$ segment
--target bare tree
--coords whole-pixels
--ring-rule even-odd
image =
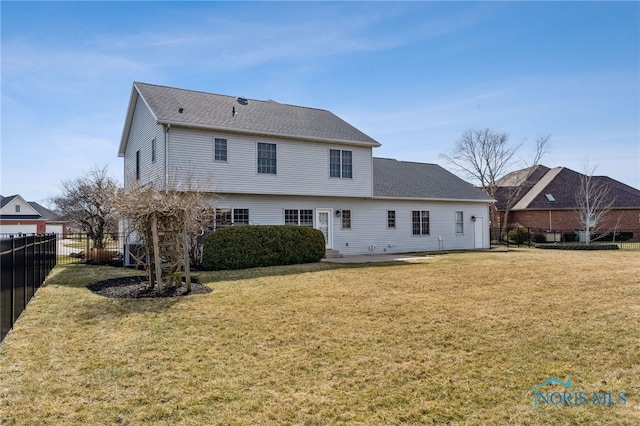
[[[592,233],[596,231],[603,221],[604,217],[610,212],[614,204],[615,200],[610,194],[610,188],[606,185],[594,175],[597,168],[597,164],[591,165],[587,157],[583,162],[582,173],[580,176],[580,186],[576,195],[576,202],[577,210],[584,233],[585,244],[590,244],[592,239]]]
[[[70,180],[62,181],[63,194],[59,196],[53,197],[51,201],[57,214],[79,227],[82,231],[87,233],[92,242],[94,248],[101,249],[105,247],[108,233],[116,232],[118,227],[115,209],[115,201],[116,195],[120,188],[119,184],[112,178],[108,176],[108,170],[106,166],[101,168],[94,168],[81,177]]]
[[[520,198],[523,190],[529,186],[531,177],[540,161],[546,152],[545,149],[548,144],[550,139],[550,135],[541,135],[536,138],[536,145],[535,152],[531,160],[522,159],[522,164],[526,165],[524,168],[517,172],[515,178],[516,184],[508,187],[506,195],[506,201],[503,214],[501,228],[503,232],[507,229],[509,217],[511,210],[515,204]]]
[[[441,157],[456,168],[468,178],[476,182],[483,191],[492,198],[497,199],[498,184],[499,178],[505,175],[513,167],[515,162],[514,157],[523,144],[509,144],[509,136],[505,133],[496,132],[488,128],[483,130],[471,129],[466,130],[456,142],[453,150],[448,154],[442,154]],[[502,226],[506,228],[508,212],[530,176],[534,165],[538,164],[550,139],[549,134],[536,138],[536,152],[531,161],[526,163],[530,164],[528,175],[517,179],[521,182],[511,192],[509,196],[508,209],[505,214]],[[497,223],[497,209],[494,203],[491,208],[491,216],[493,223]]]
[[[138,254],[136,261],[147,271],[150,287],[155,287],[160,291],[180,285],[179,277],[186,277],[187,292],[190,290],[190,262],[192,258],[190,251],[203,234],[208,225],[214,221],[215,209],[205,201],[203,193],[195,190],[181,191],[171,189],[158,190],[150,186],[133,186],[122,192],[117,201],[118,211],[126,221],[130,229],[143,244],[144,250]]]

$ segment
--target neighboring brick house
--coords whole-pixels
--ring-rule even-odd
[[[19,195],[13,195],[6,197],[0,196],[0,233],[2,236],[20,234],[35,234],[54,233],[61,234],[65,232],[65,225],[55,213],[41,205],[35,202],[29,202]]]
[[[495,229],[503,224],[505,209],[509,195],[515,193],[515,188],[522,184],[523,188],[512,202],[512,207],[507,217],[508,227],[521,226],[549,231],[567,231],[580,230],[581,225],[577,209],[576,197],[579,192],[582,174],[564,167],[549,168],[539,164],[532,169],[525,169],[513,172],[500,179],[496,205],[499,215],[497,222],[492,224]],[[594,176],[597,182],[607,186],[613,204],[612,209],[605,217],[604,221],[599,225],[599,229],[640,230],[640,190],[629,186],[605,176]],[[530,177],[523,183],[526,176]]]

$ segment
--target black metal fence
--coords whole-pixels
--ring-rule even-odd
[[[42,284],[49,273],[56,266],[56,234],[46,234],[44,235],[29,235],[0,239],[0,342],[4,338],[27,305],[37,290]]]
[[[548,230],[536,228],[518,227],[504,229],[490,228],[491,242],[491,246],[505,245],[503,246],[533,247],[537,244],[585,244],[586,238],[584,231],[568,230]],[[640,229],[634,229],[632,230],[616,230],[592,232],[590,236],[590,244],[616,244],[620,250],[640,250]]]
[[[57,251],[58,255],[57,263],[61,265],[78,263],[101,264],[105,264],[115,266],[123,266],[123,260],[125,244],[125,235],[120,233],[110,233],[104,239],[102,248],[96,248],[93,240],[87,234],[77,233],[76,234],[58,235]]]

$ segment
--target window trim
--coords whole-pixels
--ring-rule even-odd
[[[256,164],[257,168],[256,170],[258,174],[268,174],[277,175],[277,144],[268,142],[257,142],[256,147]],[[268,145],[269,148],[273,147],[273,158],[266,157],[264,158],[260,157],[261,151],[261,144],[265,149]],[[261,164],[261,160],[268,161],[273,161],[273,164]],[[270,171],[272,167],[274,171]],[[267,169],[269,171],[263,171]]]
[[[250,209],[246,208],[218,207],[215,207],[216,213],[214,220],[213,229],[219,229],[230,226],[241,225],[250,225]],[[246,215],[247,223],[237,221],[241,210],[243,214],[246,209]],[[224,222],[219,219],[220,215],[224,217]]]
[[[213,137],[213,162],[228,162],[228,138],[223,138]],[[224,148],[222,151],[222,148],[218,149],[218,142],[224,142]],[[224,158],[218,158],[218,153],[220,153],[220,157],[222,157],[222,153],[224,154]]]
[[[412,236],[419,236],[430,235],[430,215],[429,210],[411,210]],[[418,222],[415,221],[416,217],[416,212],[419,220]],[[416,232],[416,224],[419,228],[419,232]],[[426,218],[424,217],[426,213]]]
[[[396,229],[396,210],[387,210],[387,229]],[[393,215],[393,217],[390,216]]]
[[[353,179],[353,150],[345,150],[330,148],[329,151],[329,178]],[[338,161],[334,161],[336,158]]]
[[[462,211],[455,211],[455,231],[456,235],[464,235],[464,212]],[[458,215],[460,215],[460,221],[458,221]]]
[[[298,226],[309,227],[314,228],[314,213],[313,209],[283,209],[283,223],[286,225]],[[287,215],[291,215],[295,214],[295,224],[291,220],[287,221],[288,218]],[[303,219],[309,219],[310,217],[311,221],[303,221]],[[288,217],[291,219],[291,216]]]
[[[342,210],[341,213],[341,229],[352,229],[352,219],[351,210],[347,209],[349,210]]]

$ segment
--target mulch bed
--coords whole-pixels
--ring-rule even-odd
[[[589,245],[583,244],[568,244],[536,244],[535,246],[536,248],[547,249],[572,250],[619,250],[619,247],[615,244],[593,244]]]
[[[151,288],[146,276],[135,276],[131,277],[124,277],[105,280],[87,286],[87,288],[95,294],[110,298],[136,299],[147,298],[157,298],[176,297],[211,293],[212,289],[198,283],[196,279],[192,277],[191,291],[187,292],[186,287],[184,283],[179,287],[170,288],[161,293],[155,288]]]

